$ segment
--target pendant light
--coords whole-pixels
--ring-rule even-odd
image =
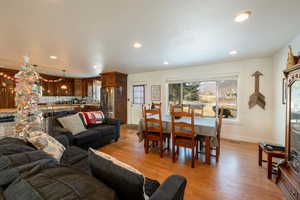
[[[61,85],[61,89],[63,90],[67,90],[68,88],[66,84],[64,83],[65,84]],[[62,70],[62,71],[64,75],[63,75],[65,79],[66,70]]]

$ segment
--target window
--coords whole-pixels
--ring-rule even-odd
[[[145,102],[145,86],[143,85],[134,85],[133,88],[133,104],[144,104]]]
[[[199,81],[191,82],[175,83],[169,84],[169,104],[182,104],[190,107],[194,109],[195,114],[208,117],[215,117],[216,113],[217,107],[224,107],[224,118],[237,118],[237,76],[233,79],[225,80]]]

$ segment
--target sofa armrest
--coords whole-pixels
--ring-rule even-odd
[[[160,185],[160,186],[150,198],[150,200],[183,200],[184,198],[185,186],[186,188],[187,181],[185,177],[178,175],[173,175],[169,177]]]
[[[106,124],[113,125],[120,125],[120,120],[119,119],[107,118],[106,117],[105,122]]]
[[[121,120],[118,119],[106,118],[105,123],[111,125],[115,125],[117,130],[116,133],[116,140],[115,138],[116,142],[119,138],[120,136],[120,128]]]

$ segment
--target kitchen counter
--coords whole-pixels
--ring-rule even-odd
[[[61,110],[69,110],[73,109],[78,108],[82,105],[80,104],[55,104],[51,106],[45,105],[41,105],[39,106],[42,112],[43,111],[48,111],[52,110],[56,111]],[[16,111],[16,109],[14,108],[10,108],[6,109],[0,109],[0,117],[4,115],[13,115]],[[99,104],[94,104],[90,103],[92,104],[81,104],[85,106],[89,106],[94,107],[92,106],[98,107],[101,105]]]

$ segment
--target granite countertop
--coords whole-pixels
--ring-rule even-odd
[[[40,104],[40,108],[42,111],[47,110],[55,110],[72,109],[78,107],[82,106],[80,105],[82,104],[54,104],[53,106],[41,105]],[[0,114],[12,114],[16,112],[16,109],[14,108],[8,108],[6,109],[0,109]],[[82,105],[91,106],[95,106],[97,107],[101,105],[98,104],[84,104]]]

